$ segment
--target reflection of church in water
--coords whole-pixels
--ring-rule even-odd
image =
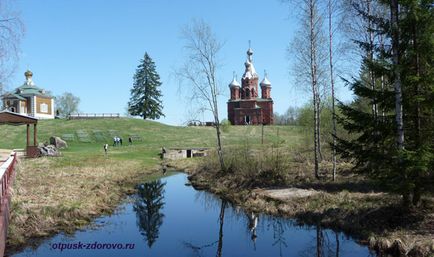
[[[228,120],[234,125],[241,125],[250,124],[254,125],[261,124],[273,124],[273,101],[271,97],[271,84],[267,77],[267,73],[260,84],[261,90],[261,98],[258,97],[258,85],[259,77],[254,67],[252,59],[253,51],[250,47],[247,52],[247,59],[245,63],[245,71],[241,80],[241,87],[234,75],[233,81],[229,84],[231,95],[228,101]]]

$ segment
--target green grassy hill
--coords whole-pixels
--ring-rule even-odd
[[[126,159],[145,159],[154,158],[163,146],[167,148],[174,147],[214,147],[216,142],[215,129],[211,127],[181,127],[165,125],[157,122],[128,118],[115,119],[77,120],[39,120],[38,125],[38,142],[48,142],[50,136],[59,136],[68,142],[69,148],[62,151],[66,156],[83,157],[91,155],[103,155],[103,144],[108,143],[110,153],[113,158]],[[262,126],[228,126],[223,129],[222,138],[224,146],[242,145],[246,143],[254,145],[261,143]],[[293,126],[264,126],[264,140],[266,144],[281,142],[290,147],[305,143],[304,137],[305,133],[302,128]],[[10,149],[25,148],[25,126],[11,126],[5,125],[0,127],[0,148]],[[124,147],[111,147],[115,135],[123,138]],[[142,141],[135,141],[132,146],[127,148],[129,135],[138,135]]]

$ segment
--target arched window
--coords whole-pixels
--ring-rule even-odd
[[[250,90],[247,88],[245,92],[246,98],[249,98],[250,96]]]

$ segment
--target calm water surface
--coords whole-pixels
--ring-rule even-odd
[[[71,236],[60,234],[46,241],[36,249],[27,249],[12,256],[160,256],[224,256],[228,257],[245,256],[286,256],[359,257],[376,256],[364,246],[359,245],[350,238],[341,233],[317,227],[297,226],[292,220],[244,212],[241,208],[234,207],[211,194],[200,191],[196,191],[191,187],[185,186],[187,179],[184,174],[178,174],[159,180],[138,185],[139,193],[133,196],[112,215],[100,218],[95,221],[96,227],[77,232]],[[74,248],[61,250],[59,248]]]

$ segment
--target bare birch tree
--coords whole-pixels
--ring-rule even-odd
[[[202,20],[194,21],[192,24],[183,28],[182,33],[182,37],[185,42],[185,48],[188,52],[187,61],[177,73],[178,77],[187,83],[190,88],[191,100],[199,102],[206,109],[212,112],[214,118],[217,140],[217,152],[221,170],[225,170],[222,148],[220,123],[217,100],[220,90],[220,85],[217,79],[217,72],[219,68],[219,62],[218,55],[223,45],[218,41],[210,26]]]
[[[1,95],[4,89],[3,86],[5,82],[10,76],[15,69],[16,63],[17,58],[18,60],[19,47],[21,39],[23,35],[24,29],[23,23],[22,23],[18,13],[14,10],[10,1],[6,0],[1,0],[0,3],[0,93]]]
[[[332,159],[333,165],[332,176],[334,182],[336,178],[336,138],[337,134],[336,125],[335,99],[335,80],[334,75],[335,77],[334,71],[335,72],[333,56],[334,58],[334,34],[335,32],[333,16],[336,12],[336,1],[332,0],[328,0],[328,4],[327,8],[328,12],[328,25],[329,47],[329,62],[330,84],[331,88],[332,108],[332,123],[333,127],[332,136],[333,136],[332,141],[333,139]]]
[[[323,29],[323,17],[320,13],[319,0],[300,0],[298,1],[291,1],[300,9],[300,21],[301,27],[293,41],[290,47],[289,52],[295,56],[295,62],[293,68],[296,78],[296,84],[307,87],[312,95],[312,101],[314,113],[314,165],[315,177],[319,179],[319,164],[322,158],[321,149],[320,117],[321,97],[323,92],[325,92],[327,67],[326,63],[327,57],[327,53],[325,48],[326,42]]]

